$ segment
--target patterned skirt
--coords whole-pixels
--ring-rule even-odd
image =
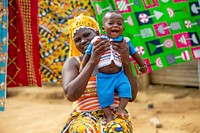
[[[115,119],[106,124],[105,120],[106,121],[104,113],[102,110],[87,112],[75,112],[77,111],[72,112],[66,123],[66,124],[61,132],[62,133],[116,133],[132,133],[132,126],[130,121],[128,118],[124,118],[118,117],[114,114],[116,114],[116,109],[112,110],[112,111],[114,118]]]

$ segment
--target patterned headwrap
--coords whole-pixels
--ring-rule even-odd
[[[99,26],[95,19],[89,16],[87,16],[80,14],[79,16],[75,17],[72,19],[68,20],[68,25],[69,37],[69,41],[70,47],[69,56],[77,56],[81,54],[77,48],[76,47],[74,43],[73,37],[75,32],[81,28],[89,28],[94,30],[95,31],[99,31]]]

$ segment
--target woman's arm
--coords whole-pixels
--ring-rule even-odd
[[[68,59],[67,60],[64,64],[62,71],[62,82],[63,88],[66,98],[70,101],[74,101],[78,99],[83,93],[85,89],[90,77],[95,66],[95,64],[89,63],[84,67],[80,74],[79,73],[79,68],[80,66],[78,61],[73,57]]]
[[[125,62],[127,63],[123,63],[124,69],[124,71],[125,73],[128,78],[132,88],[132,100],[131,98],[130,102],[133,102],[135,99],[137,95],[138,89],[138,85],[136,79],[133,74],[130,63],[130,58],[128,63],[128,61]]]
[[[90,55],[85,54],[83,57],[82,64],[80,67],[80,71],[79,69],[80,73],[85,66],[89,60],[90,59]]]
[[[129,52],[129,48],[128,44],[124,41],[121,43],[114,43],[113,45],[113,49],[114,49],[119,52],[121,57],[124,69],[124,71],[129,80],[130,83],[132,88],[132,100],[131,98],[130,102],[133,102],[135,99],[137,95],[138,89],[138,85],[136,79],[133,74],[130,63]]]
[[[80,66],[78,62],[74,57],[67,59],[67,60],[64,64],[62,71],[62,82],[63,88],[65,95],[68,100],[73,101],[77,100],[83,93],[91,76],[93,71],[95,67],[99,61],[102,54],[104,52],[109,49],[109,42],[106,40],[102,40],[102,41],[95,43],[93,47],[91,56],[88,62],[81,72],[79,74],[79,70]]]

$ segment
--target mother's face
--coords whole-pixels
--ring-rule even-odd
[[[77,48],[81,53],[85,53],[85,51],[87,48],[92,39],[96,36],[97,36],[97,32],[94,31],[94,30],[86,28],[81,28],[75,32],[74,37],[74,42]]]

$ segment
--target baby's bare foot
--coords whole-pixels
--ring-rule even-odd
[[[113,117],[112,116],[108,116],[107,118],[106,116],[106,123],[108,123],[113,120]]]
[[[121,109],[119,108],[116,113],[117,116],[120,117],[129,117],[129,114],[123,109]]]

